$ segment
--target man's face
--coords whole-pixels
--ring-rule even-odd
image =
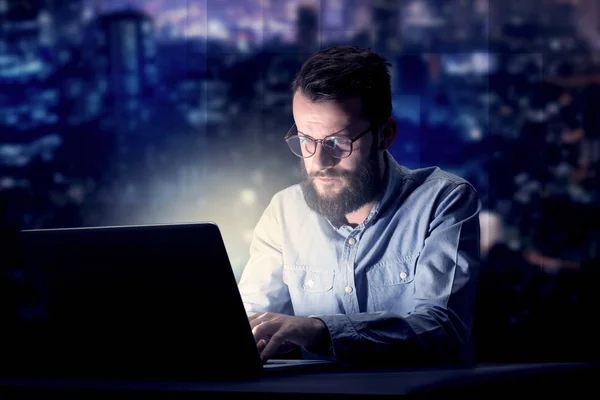
[[[345,216],[373,200],[381,189],[382,184],[380,176],[379,152],[372,133],[368,133],[353,143],[351,156],[342,159],[333,157],[325,151],[321,144],[317,145],[315,153],[312,157],[300,159],[303,178],[301,185],[305,199],[309,207],[333,221],[339,222],[344,220]],[[332,134],[354,138],[369,127],[369,122],[362,116],[361,101],[358,97],[345,100],[314,103],[297,91],[293,100],[293,113],[299,135],[307,135],[314,139],[321,139]]]

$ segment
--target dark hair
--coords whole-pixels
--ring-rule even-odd
[[[379,124],[385,122],[392,112],[390,74],[387,67],[392,65],[382,56],[368,49],[363,49],[355,46],[343,45],[328,48],[320,51],[313,55],[305,62],[292,83],[292,90],[295,94],[298,90],[311,101],[316,102],[331,100],[340,100],[356,96],[360,97],[362,101],[363,113],[372,123]]]

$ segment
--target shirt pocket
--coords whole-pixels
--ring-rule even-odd
[[[284,265],[283,274],[283,281],[288,287],[295,315],[300,316],[327,314],[332,312],[333,301],[334,271],[322,269],[301,265],[296,265],[290,266]]]
[[[402,316],[406,315],[411,311],[414,301],[414,282],[418,255],[409,255],[407,256],[396,256],[388,258],[379,262],[366,272],[366,277],[368,284],[367,312],[390,311]]]
[[[396,256],[388,258],[379,262],[369,269],[366,274],[367,280],[370,286],[375,287],[383,287],[411,283],[414,279],[417,255],[408,255],[406,256]]]

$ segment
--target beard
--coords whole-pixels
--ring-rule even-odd
[[[357,210],[374,199],[382,191],[383,181],[381,177],[381,167],[377,155],[377,149],[370,155],[369,160],[355,171],[342,171],[328,170],[308,175],[302,160],[301,165],[302,178],[301,186],[304,198],[310,209],[325,217],[338,227],[346,223],[346,215]],[[341,178],[346,184],[339,192],[325,193],[319,193],[314,181],[314,177],[324,177]]]

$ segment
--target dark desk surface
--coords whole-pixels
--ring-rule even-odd
[[[598,393],[597,385],[600,380],[600,363],[544,363],[534,364],[479,365],[473,368],[456,369],[446,368],[384,370],[309,373],[305,372],[288,373],[245,381],[211,382],[184,382],[44,379],[5,377],[0,378],[0,394],[16,397],[27,395],[55,395],[88,398],[91,394],[114,398],[118,395],[125,397],[196,397],[210,394],[210,398],[227,398],[238,397],[246,399],[252,395],[258,398],[326,398],[429,397],[455,395],[496,395],[520,397],[525,394],[546,395],[589,393]]]

